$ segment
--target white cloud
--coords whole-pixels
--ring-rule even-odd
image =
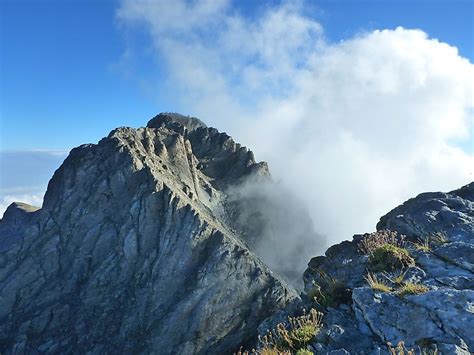
[[[260,158],[268,161],[274,177],[288,184],[297,197],[306,200],[318,230],[328,235],[331,242],[350,238],[352,234],[373,230],[380,216],[403,201],[423,191],[453,189],[473,180],[474,157],[452,144],[453,140],[471,139],[468,128],[472,127],[474,99],[474,65],[458,55],[456,48],[428,37],[423,31],[399,28],[364,33],[340,43],[327,43],[320,24],[304,14],[304,2],[288,2],[267,8],[256,18],[242,17],[226,1],[139,1],[123,0],[117,16],[124,28],[132,28],[138,24],[149,33],[159,62],[165,64],[168,75],[167,89],[180,99],[189,114],[195,115],[221,130],[226,130],[238,140],[250,146]],[[164,86],[162,78],[153,78],[157,82]]]

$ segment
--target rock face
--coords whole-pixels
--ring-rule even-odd
[[[270,179],[267,164],[256,162],[252,152],[196,118],[167,113],[155,116],[144,129],[118,128],[96,145],[84,145],[74,149],[50,181],[42,209],[19,203],[11,204],[0,223],[0,354],[81,353],[231,354],[241,345],[254,345],[257,328],[262,333],[304,308],[314,307],[324,312],[324,325],[307,347],[316,354],[387,354],[387,341],[394,345],[403,340],[408,348],[437,348],[443,354],[468,354],[474,351],[474,183],[449,193],[424,193],[396,208],[380,219],[376,233],[361,235],[327,249],[325,255],[312,258],[303,276],[305,289],[300,298],[295,290],[267,267],[253,252],[273,254],[272,266],[298,264],[281,259],[281,255],[297,258],[304,254],[300,249],[277,251],[262,247],[262,238],[273,242],[270,230],[277,230],[287,238],[291,235],[313,244],[311,223],[287,193],[279,194],[267,185],[257,185]],[[362,244],[374,238],[390,237],[395,231],[397,244],[383,250],[402,254],[409,263],[401,264],[404,269],[372,270],[374,254],[363,250]],[[387,287],[382,289],[369,285],[367,278],[369,271]],[[377,261],[377,268],[387,261]],[[419,291],[406,291],[409,286]]]
[[[407,236],[407,241],[404,246],[415,260],[416,265],[391,273],[377,273],[377,277],[392,287],[392,291],[382,292],[371,288],[365,278],[369,268],[369,257],[360,252],[360,242],[368,235],[356,235],[351,242],[347,241],[328,249],[326,255],[312,258],[304,275],[306,296],[317,290],[328,293],[336,281],[350,296],[326,308],[325,326],[312,345],[313,349],[320,353],[335,351],[366,354],[387,350],[387,341],[394,345],[403,340],[407,348],[436,348],[444,354],[468,354],[474,352],[474,256],[474,182],[458,190],[447,193],[424,193],[406,202],[382,217],[377,225],[378,230],[391,230]],[[399,290],[409,282],[426,287],[417,294],[404,294]],[[393,280],[399,275],[403,275],[403,282],[399,286]],[[305,307],[315,305],[307,297]]]
[[[19,202],[13,202],[7,209],[4,214],[3,223],[0,223],[0,245],[0,252],[9,249],[14,244],[23,238],[25,230],[34,220],[39,208],[34,206]]]
[[[101,353],[214,354],[231,353],[242,343],[251,341],[260,322],[298,297],[294,289],[271,271],[249,249],[244,238],[234,227],[226,205],[226,189],[251,176],[269,176],[266,164],[256,162],[252,152],[236,143],[227,135],[205,125],[199,120],[175,114],[160,114],[149,122],[146,128],[117,128],[96,145],[83,145],[74,149],[52,178],[40,210],[17,204],[10,206],[0,223],[0,352],[8,354],[39,353]]]

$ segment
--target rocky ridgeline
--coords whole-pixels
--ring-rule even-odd
[[[160,114],[149,122],[146,128],[117,128],[96,145],[89,144],[74,148],[49,183],[42,210],[16,204],[9,207],[0,224],[0,352],[10,354],[51,353],[101,353],[214,354],[227,353],[255,337],[255,330],[260,322],[298,296],[295,290],[274,273],[249,250],[242,236],[228,222],[224,190],[251,176],[268,176],[267,164],[255,162],[252,152],[236,143],[227,135],[205,125],[196,119],[173,114]]]
[[[262,203],[251,205],[253,198],[230,198],[229,192],[249,180],[269,179],[267,164],[256,162],[252,152],[197,119],[176,114],[160,114],[150,121],[145,129],[117,128],[96,145],[84,145],[74,149],[50,181],[42,209],[18,203],[11,204],[0,223],[0,353],[11,354],[50,353],[79,353],[232,354],[242,345],[287,354],[388,354],[387,341],[394,345],[403,340],[406,347],[431,351],[436,348],[444,354],[469,354],[474,348],[474,183],[450,193],[426,193],[408,201],[381,218],[376,233],[363,235],[329,248],[325,255],[312,258],[303,276],[305,286],[301,296],[253,253],[263,229],[258,226],[250,228],[247,220]],[[272,328],[276,328],[275,337],[265,345],[256,341],[257,329],[263,336]],[[300,316],[303,308],[314,310],[287,322],[287,316]]]

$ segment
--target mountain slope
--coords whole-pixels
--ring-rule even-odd
[[[16,220],[6,213],[0,224],[1,265],[0,276],[0,352],[5,353],[41,352],[52,353],[88,352],[97,353],[227,353],[252,338],[257,325],[264,319],[297,297],[296,292],[277,276],[250,251],[239,232],[232,227],[225,204],[226,196],[224,190],[251,176],[268,176],[268,170],[265,163],[256,163],[252,153],[232,140],[229,136],[205,125],[196,119],[174,114],[160,114],[149,122],[146,128],[120,128],[113,131],[96,145],[84,145],[74,149],[50,181],[42,209],[20,226],[13,228]]]

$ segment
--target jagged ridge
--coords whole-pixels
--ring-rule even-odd
[[[2,268],[0,272],[0,351],[10,353],[39,351],[50,353],[91,352],[122,353],[223,353],[232,351],[241,343],[252,339],[258,323],[296,297],[296,292],[262,263],[248,248],[236,230],[226,223],[224,203],[226,187],[255,174],[268,175],[266,164],[256,163],[252,153],[232,140],[229,136],[183,116],[165,114],[156,116],[145,129],[117,128],[96,145],[84,145],[74,149],[50,181],[42,209],[12,235],[2,235]],[[15,222],[5,214],[0,227],[7,229]]]

